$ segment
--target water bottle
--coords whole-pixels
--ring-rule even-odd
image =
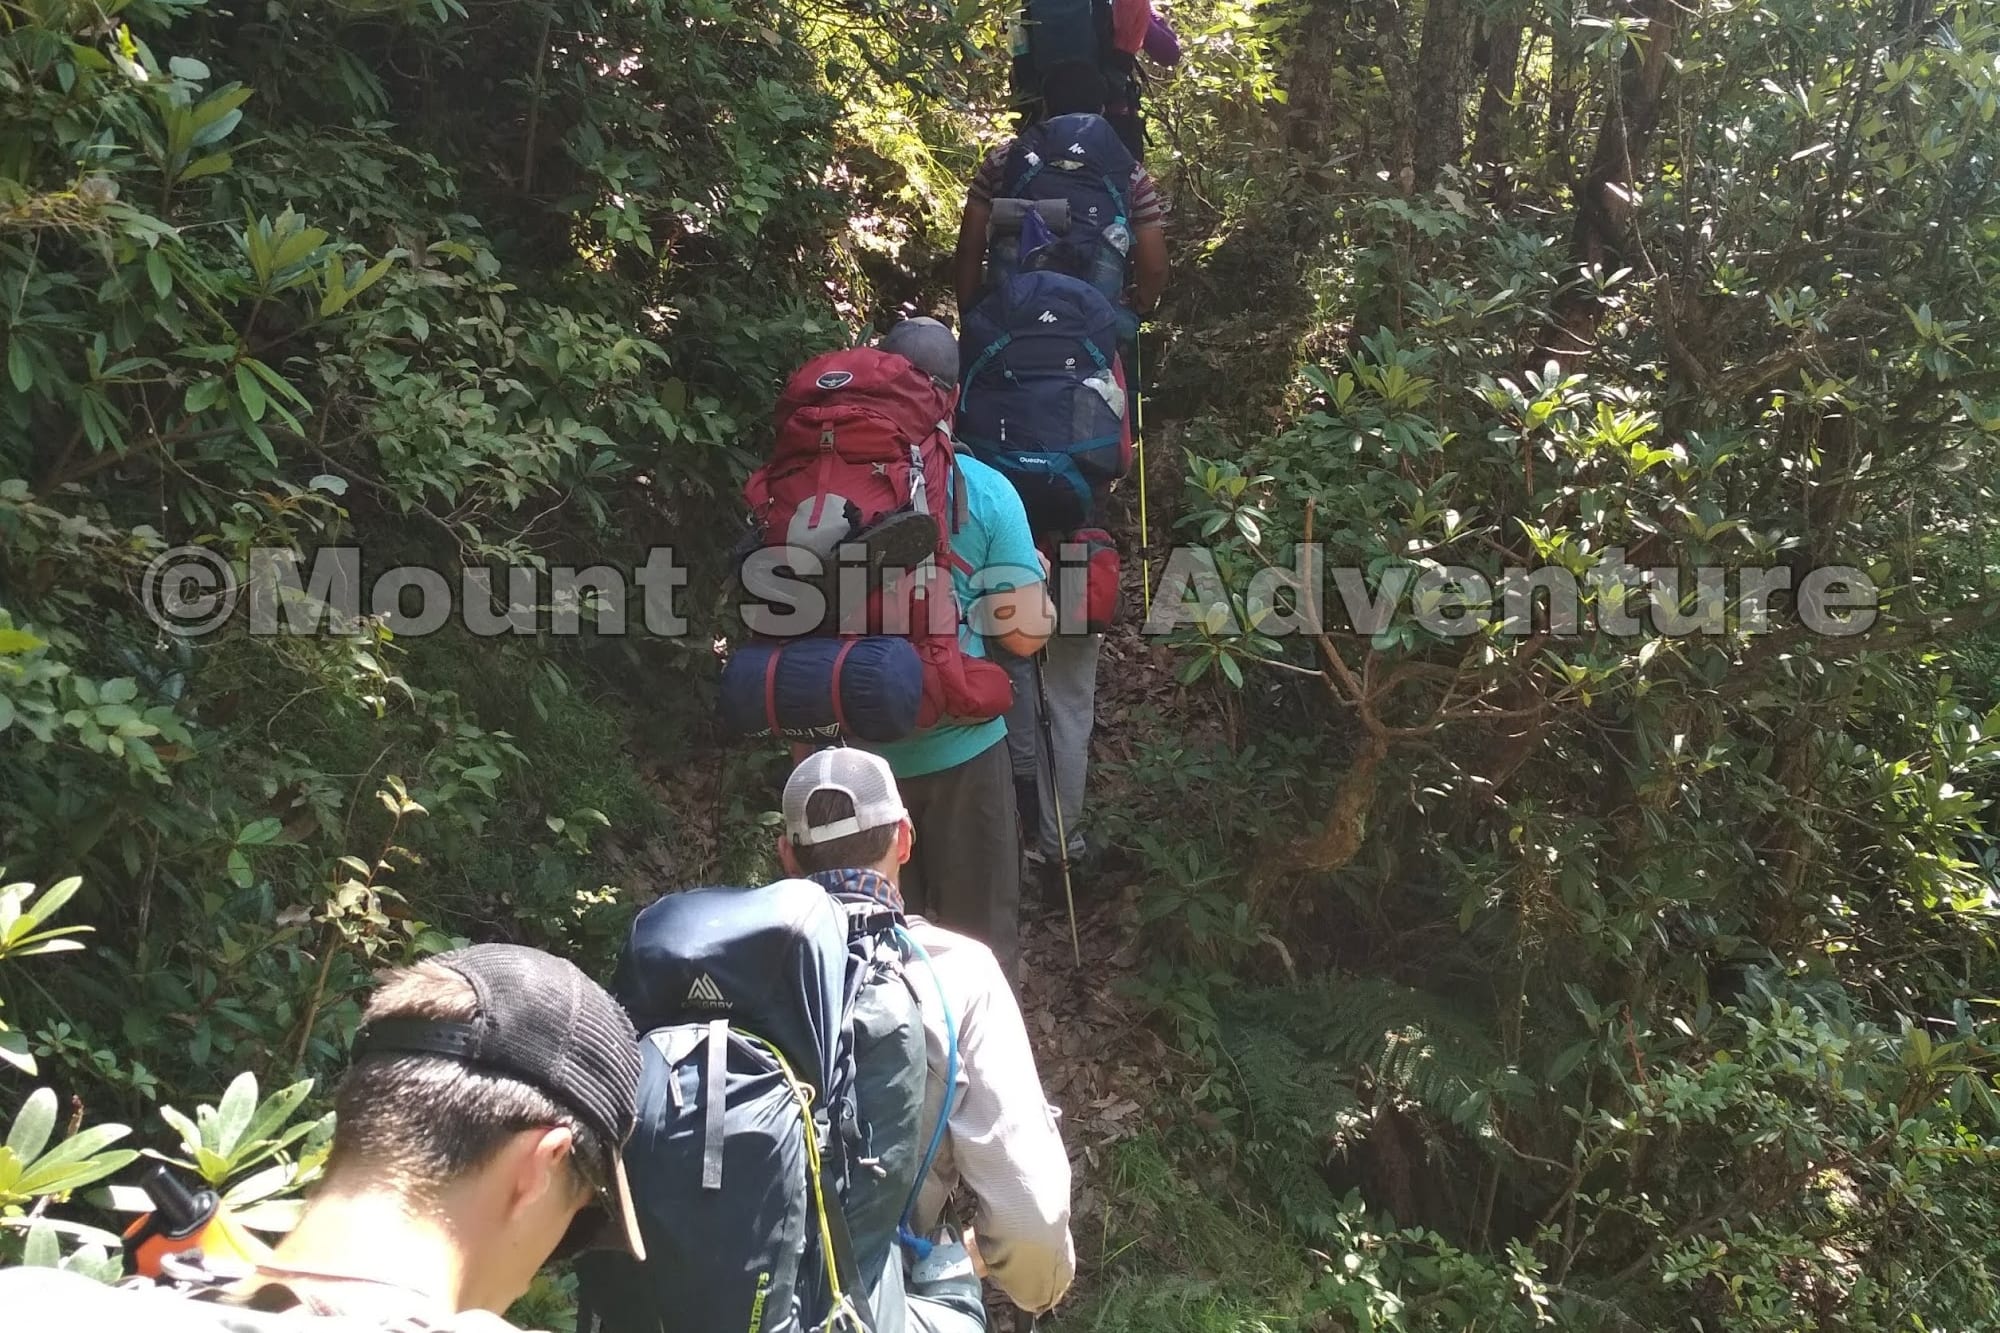
[[[1122,220],[1116,220],[1103,229],[1100,243],[1096,248],[1089,277],[1090,283],[1115,303],[1122,299],[1126,274],[1126,255],[1132,244],[1132,233]]]
[[[1118,419],[1122,421],[1127,408],[1127,391],[1117,383],[1111,371],[1101,370],[1084,379],[1085,384],[1100,396]]]

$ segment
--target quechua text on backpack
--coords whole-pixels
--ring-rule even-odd
[[[910,946],[899,914],[871,901],[845,901],[810,881],[787,879],[761,889],[703,888],[662,898],[636,918],[613,987],[644,1035],[637,1126],[624,1153],[648,1258],[597,1249],[578,1259],[586,1333],[807,1333],[836,1328],[902,1333],[902,1256],[895,1242],[934,1137],[923,1120],[926,1066],[921,1008],[904,967]]]
[[[795,373],[778,400],[773,454],[744,487],[754,529],[744,553],[745,618],[756,637],[731,653],[722,681],[724,719],[733,733],[822,742],[842,738],[884,743],[942,722],[982,720],[1003,714],[1012,700],[1004,669],[966,654],[960,642],[960,609],[953,589],[951,537],[969,520],[950,430],[955,394],[898,354],[858,347],[817,357]]]
[[[1103,492],[1130,469],[1132,450],[1126,382],[1118,354],[1116,311],[1096,289],[1078,279],[1049,271],[1019,274],[968,314],[960,347],[965,361],[958,420],[959,439],[975,456],[1003,474],[1021,496],[1031,529],[1038,535],[1070,532],[1091,521]]]

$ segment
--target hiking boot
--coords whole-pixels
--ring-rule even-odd
[[[884,571],[910,572],[937,551],[939,527],[935,516],[906,509],[889,514],[837,544],[820,576],[808,581],[820,590],[830,611],[823,628],[839,629],[862,610],[841,605],[840,588],[848,570],[855,567],[850,548],[860,547],[864,555],[859,567],[866,570],[864,586],[870,599],[882,589]]]
[[[936,516],[903,509],[884,516],[847,540],[842,546],[860,544],[866,552],[866,566],[872,587],[884,570],[912,570],[937,551],[940,527]]]

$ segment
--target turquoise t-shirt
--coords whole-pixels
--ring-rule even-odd
[[[961,613],[960,641],[968,656],[988,657],[984,636],[973,628],[980,622],[979,599],[1043,581],[1037,552],[1018,493],[996,470],[962,453],[957,458],[968,502],[966,520],[953,539],[952,548],[965,568],[953,567],[952,578]],[[1004,717],[969,725],[941,725],[900,741],[864,746],[887,759],[897,778],[916,778],[961,765],[1004,739],[1006,732]]]

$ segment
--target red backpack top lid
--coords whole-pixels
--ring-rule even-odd
[[[793,374],[776,406],[776,437],[770,461],[750,477],[744,491],[764,546],[809,550],[827,562],[838,547],[892,514],[909,511],[934,517],[934,565],[871,590],[865,606],[842,609],[831,631],[845,636],[887,632],[913,642],[924,665],[924,698],[919,724],[993,717],[1006,710],[1012,690],[998,665],[965,656],[959,641],[959,612],[948,569],[957,561],[949,542],[966,515],[951,431],[958,390],[941,384],[902,356],[870,347],[824,353]]]
[[[951,491],[952,447],[949,425],[955,410],[956,390],[941,386],[903,357],[869,347],[830,352],[810,361],[791,377],[776,406],[776,437],[770,461],[750,477],[744,492],[766,545],[799,545],[827,557],[839,543],[886,515],[908,507],[935,514]]]

